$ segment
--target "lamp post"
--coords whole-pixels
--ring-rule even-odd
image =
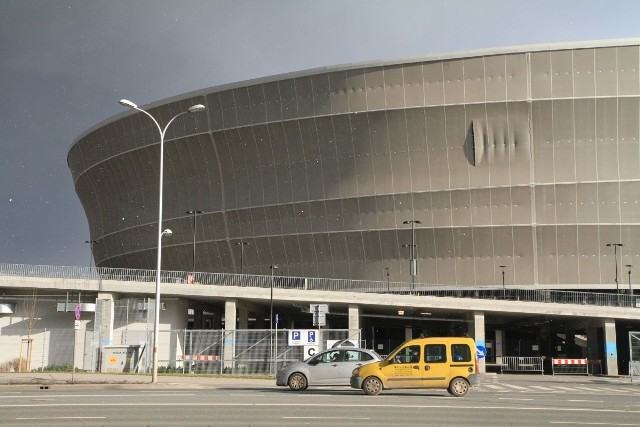
[[[273,366],[273,294],[274,276],[274,272],[278,269],[278,265],[270,265],[271,273],[270,296],[270,366]],[[270,368],[270,372],[274,371]]]
[[[160,300],[160,283],[162,235],[171,235],[171,230],[162,230],[163,187],[164,140],[167,129],[175,119],[188,113],[200,112],[205,110],[205,106],[201,104],[197,104],[190,107],[186,110],[172,117],[167,123],[163,129],[156,119],[148,112],[140,108],[134,103],[126,99],[121,99],[119,103],[128,108],[136,110],[143,113],[149,117],[156,126],[160,134],[160,153],[159,176],[158,222],[157,249],[156,285],[155,294],[154,330],[153,341],[152,376],[152,383],[157,383],[158,357],[159,322]]]
[[[628,277],[629,289],[629,293],[632,297],[633,295],[633,291],[631,281],[631,270],[632,266],[633,265],[629,264],[624,265],[628,268]]]
[[[249,244],[248,242],[244,242],[240,241],[235,243],[236,246],[240,246],[241,250],[241,274],[244,274],[244,246]]]
[[[193,219],[192,221],[193,237],[193,242],[192,265],[192,271],[191,269],[192,278],[195,274],[195,270],[196,250],[196,227],[197,215],[203,213],[203,211],[197,210],[190,210],[185,212],[185,214],[192,215]]]
[[[417,253],[415,241],[415,225],[423,222],[419,220],[405,220],[403,223],[404,225],[411,224],[412,234],[412,242],[410,246],[410,255],[409,269],[411,277],[411,294],[415,294],[415,278],[417,274]],[[403,247],[409,246],[410,245],[403,245]]]
[[[387,293],[391,292],[390,291],[390,267],[385,267],[386,273],[387,289]]]
[[[506,295],[505,278],[505,269],[507,266],[505,265],[501,265],[499,266],[502,270],[502,279],[503,295],[503,299],[506,299]]]
[[[98,241],[94,240],[86,240],[85,243],[90,245],[90,259],[89,268],[91,268],[94,257],[93,250],[93,248],[94,244]]]
[[[618,247],[623,247],[623,243],[607,243],[606,246],[609,247],[613,247],[614,249],[615,272],[616,293],[619,294],[618,268],[617,257],[617,253]]]

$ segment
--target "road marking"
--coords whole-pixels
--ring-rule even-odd
[[[516,389],[521,390],[528,390],[528,388],[511,384],[504,384],[505,386]]]
[[[640,426],[640,424],[621,423],[613,424],[615,423],[605,422],[607,423],[601,422],[577,422],[569,421],[565,422],[557,421],[551,421],[548,423],[552,424],[575,425],[585,426],[586,425],[595,425],[618,426]]]
[[[100,416],[65,416],[61,417],[17,417],[16,420],[59,420],[68,419],[72,420],[89,419],[105,419],[108,417]]]
[[[532,398],[504,398],[500,397],[499,400],[508,400],[525,401],[531,401],[534,399]]]
[[[572,400],[568,400],[568,402],[589,402],[598,403],[602,403],[605,401],[598,400],[594,400],[578,399],[574,399]]]
[[[285,416],[280,418],[285,419],[312,419],[333,420],[371,420],[371,418],[359,417],[324,417],[326,416],[318,417],[313,417],[309,416],[305,417],[301,416],[288,416],[290,417]]]
[[[113,403],[59,403],[25,404],[0,404],[0,408],[21,408],[76,407],[183,407],[291,407],[295,408],[306,407],[322,408],[326,407],[335,408],[352,408],[393,409],[447,409],[477,411],[493,411],[497,410],[512,411],[537,411],[542,410],[569,413],[577,412],[584,413],[609,413],[640,414],[640,410],[597,408],[567,408],[548,406],[527,406],[475,405],[463,406],[456,398],[457,404],[434,404],[430,405],[420,404],[415,405],[394,403],[386,404],[375,403],[369,404],[355,403],[351,404],[321,403],[303,403],[299,402],[287,403],[251,403],[207,402],[167,402],[161,403],[135,402]]]

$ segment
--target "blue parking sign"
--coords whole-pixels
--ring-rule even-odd
[[[291,332],[292,336],[292,339],[295,340],[300,340],[300,331],[293,331]]]
[[[308,331],[308,343],[316,343],[316,332],[315,330],[312,330]]]

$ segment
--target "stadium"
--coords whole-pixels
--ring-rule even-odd
[[[165,141],[163,225],[174,233],[163,241],[163,270],[270,275],[270,265],[278,265],[278,276],[400,281],[468,287],[499,285],[561,289],[607,290],[628,289],[625,266],[639,265],[640,248],[633,237],[640,231],[640,109],[639,40],[618,40],[474,51],[316,69],[203,89],[142,107],[163,123],[196,103],[206,105],[206,111],[181,117],[168,128]],[[156,261],[158,200],[159,134],[152,121],[139,112],[126,111],[91,128],[74,141],[68,153],[68,164],[89,224],[96,266],[153,269]],[[415,275],[411,277],[409,258],[417,259]]]

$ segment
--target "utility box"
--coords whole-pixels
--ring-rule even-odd
[[[140,354],[140,345],[106,345],[102,347],[101,370],[102,373],[120,373],[135,372],[136,370]]]

